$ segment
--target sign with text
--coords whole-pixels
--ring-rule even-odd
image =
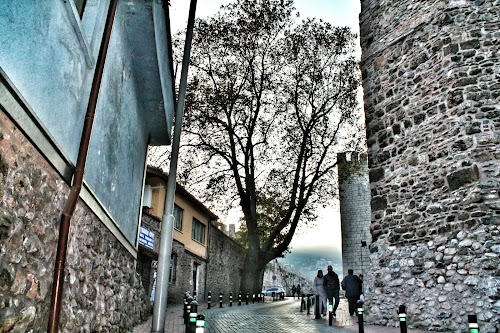
[[[154,232],[147,229],[143,227],[141,227],[140,230],[139,240],[139,244],[151,249],[154,249]]]

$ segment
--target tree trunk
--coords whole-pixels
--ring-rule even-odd
[[[241,278],[240,291],[245,294],[247,291],[250,295],[255,293],[256,294],[262,292],[263,275],[265,267],[267,263],[263,258],[252,252],[248,251],[245,257],[245,260]]]

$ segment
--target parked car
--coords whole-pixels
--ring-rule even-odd
[[[271,287],[267,289],[262,291],[262,293],[266,296],[272,296],[273,291],[276,295],[280,293],[285,292],[285,291],[282,287],[274,286],[276,287]]]

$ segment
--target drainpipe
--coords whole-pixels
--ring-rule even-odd
[[[54,272],[50,311],[48,325],[48,333],[57,333],[60,317],[64,280],[64,274],[67,255],[67,247],[69,235],[70,223],[72,217],[81,191],[87,158],[95,112],[104,68],[105,60],[108,48],[118,0],[111,0],[109,7],[95,71],[82,133],[78,156],[73,178],[73,183],[61,218],[55,267]]]
[[[184,108],[187,85],[187,77],[190,59],[190,54],[194,25],[197,0],[191,0],[188,21],[182,66],[178,99],[176,107],[174,135],[172,143],[172,148],[165,203],[165,209],[162,221],[162,227],[160,239],[160,245],[157,272],[157,287],[155,291],[155,297],[151,333],[164,333],[165,317],[167,306],[168,284],[172,247],[174,218],[173,214],[176,183],[177,164],[178,158]]]

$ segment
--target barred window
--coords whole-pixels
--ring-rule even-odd
[[[192,235],[192,239],[197,241],[200,243],[205,244],[205,230],[206,226],[195,218],[193,218]]]
[[[174,219],[174,228],[179,231],[182,231],[182,223],[183,213],[183,209],[178,206],[174,204],[174,213],[173,211]]]

